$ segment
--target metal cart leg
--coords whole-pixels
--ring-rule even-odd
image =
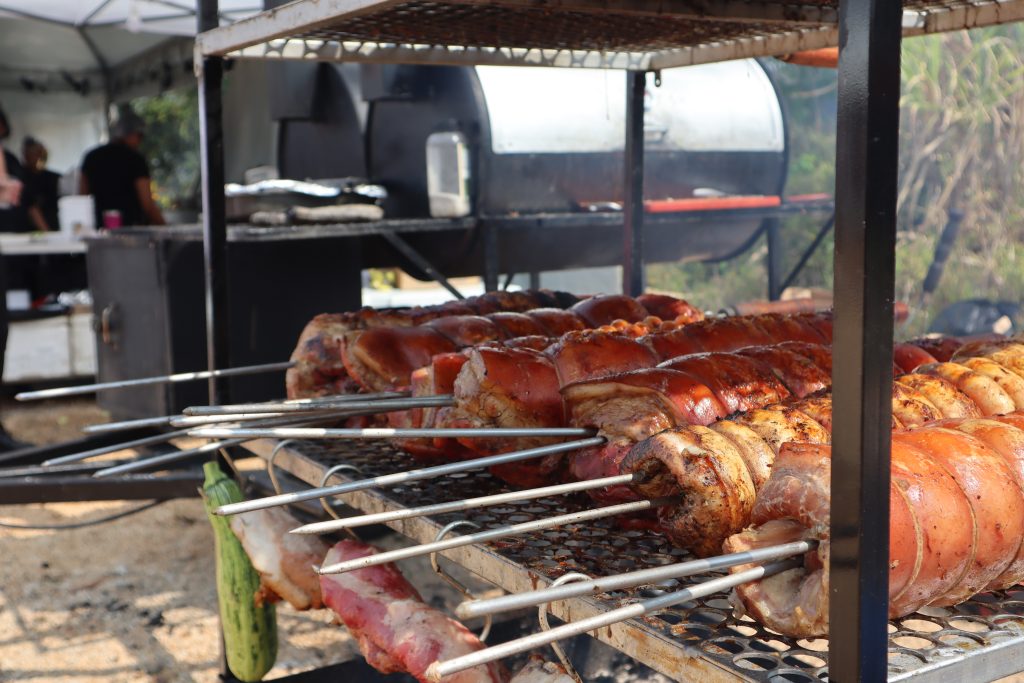
[[[833,386],[834,418],[832,469],[830,632],[829,673],[832,681],[881,681],[887,677],[887,638],[890,456],[893,320],[900,73],[901,5],[883,0],[841,0],[838,98],[834,297],[835,313]]]
[[[624,154],[624,173],[625,189],[623,211],[623,293],[634,297],[644,292],[645,284],[643,250],[643,234],[644,212],[643,197],[644,175],[644,101],[647,72],[628,71],[627,76],[626,134]]]
[[[202,186],[202,195],[208,364],[210,369],[230,367],[229,340],[226,206],[224,192],[225,176],[223,138],[222,88],[224,61],[222,57],[204,57],[196,62],[199,92]],[[199,33],[215,28],[219,25],[218,0],[200,0],[197,15]],[[209,383],[211,404],[227,403],[226,381],[210,378]]]

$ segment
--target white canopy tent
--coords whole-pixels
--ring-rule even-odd
[[[106,135],[106,115],[108,104],[134,96],[156,93],[191,79],[191,40],[196,28],[196,0],[0,0],[0,104],[11,119],[12,137],[8,147],[16,147],[25,136],[36,136],[50,148],[51,167],[63,171],[77,164],[83,151],[99,142]],[[228,23],[261,10],[260,0],[220,0],[221,23]]]

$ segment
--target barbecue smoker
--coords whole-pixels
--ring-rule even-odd
[[[296,178],[362,175],[388,188],[384,214],[390,218],[458,218],[468,216],[495,219],[499,272],[525,272],[620,264],[622,259],[621,214],[625,119],[624,72],[539,68],[364,65],[360,67],[288,64],[275,74],[287,92],[273,113],[280,123],[278,158],[282,176]],[[787,172],[787,134],[782,106],[766,69],[754,59],[666,71],[645,93],[645,195],[651,215],[645,252],[648,262],[726,258],[748,244],[761,227],[763,215],[748,213],[741,217],[692,211],[683,200],[728,195],[779,197]],[[484,269],[480,232],[450,231],[404,237],[429,261],[447,276],[478,274]],[[381,239],[364,241],[363,260],[368,267],[397,265],[393,248]]]

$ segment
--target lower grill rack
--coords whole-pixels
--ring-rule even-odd
[[[828,680],[828,640],[793,639],[777,635],[748,618],[735,613],[726,593],[681,604],[658,614],[606,627],[590,634],[675,680],[804,682]],[[1024,669],[1024,586],[1007,591],[982,594],[952,608],[930,608],[890,623],[889,681],[992,680]],[[569,571],[598,577],[683,561],[688,556],[654,531],[622,528],[613,519],[588,522],[440,553],[509,593],[541,588]],[[332,475],[331,483],[392,473],[416,467],[410,456],[382,442],[300,441],[280,447],[274,465],[316,487],[328,469],[340,464],[355,466],[361,474],[345,471]],[[509,488],[485,471],[475,471],[393,487],[339,495],[346,504],[367,513],[382,512],[502,492]],[[466,520],[486,529],[577,511],[591,506],[586,496],[556,497],[456,513],[389,522],[389,526],[418,543],[430,542],[451,521]],[[674,588],[671,582],[655,587],[644,587],[552,603],[550,613],[563,620],[574,621],[608,611],[635,599],[649,597]],[[277,441],[249,441],[248,450],[269,459]],[[708,574],[686,578],[687,585],[721,575]]]

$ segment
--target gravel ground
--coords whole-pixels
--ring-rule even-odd
[[[199,498],[170,501],[134,515],[102,525],[62,531],[0,529],[0,681],[36,681],[50,683],[214,682],[219,667],[218,633],[212,535]],[[277,609],[281,644],[277,663],[269,678],[349,659],[358,651],[345,629],[334,626],[327,611],[298,613],[284,604]],[[80,436],[80,426],[106,419],[91,401],[77,400],[26,406],[7,403],[2,406],[3,422],[16,438],[34,443],[51,443]],[[0,523],[27,525],[67,524],[138,507],[137,501],[0,506]],[[440,583],[424,562],[403,566],[415,585],[438,604],[458,602],[454,593]]]

